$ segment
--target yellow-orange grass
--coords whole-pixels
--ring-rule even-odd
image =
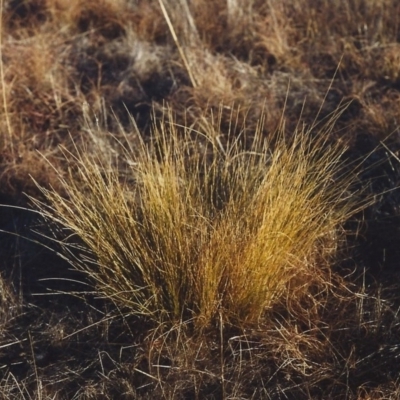
[[[356,208],[346,192],[352,178],[341,176],[341,148],[325,143],[331,125],[321,129],[319,136],[299,129],[289,141],[280,134],[275,135],[273,149],[258,131],[251,147],[245,150],[238,139],[223,146],[216,131],[203,134],[188,128],[178,127],[169,118],[153,131],[153,145],[142,145],[137,152],[124,150],[129,166],[130,184],[122,182],[117,170],[83,154],[78,159],[66,153],[72,166],[69,176],[60,178],[68,197],[62,197],[55,191],[42,189],[51,205],[39,204],[43,212],[83,240],[92,256],[78,256],[73,262],[96,280],[99,291],[120,305],[127,306],[134,312],[162,322],[193,318],[197,326],[208,327],[215,318],[239,325],[257,323],[264,314],[276,304],[283,304],[294,296],[299,299],[311,293],[310,287],[329,284],[326,272],[329,260],[336,248],[340,226]]]

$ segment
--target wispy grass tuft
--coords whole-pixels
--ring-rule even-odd
[[[344,150],[326,140],[333,120],[316,133],[299,128],[289,139],[279,132],[268,140],[261,136],[262,123],[251,142],[237,138],[224,144],[219,139],[221,132],[204,129],[198,132],[195,128],[177,126],[170,115],[154,128],[153,140],[149,145],[142,142],[137,151],[124,150],[129,171],[129,180],[121,178],[116,169],[82,153],[76,158],[67,152],[65,156],[74,167],[68,176],[60,178],[66,198],[52,190],[41,189],[51,205],[37,202],[43,212],[82,240],[88,251],[85,256],[76,256],[71,260],[77,267],[84,270],[96,281],[99,291],[111,300],[159,323],[174,323],[192,318],[196,327],[207,327],[219,320],[237,326],[258,324],[270,309],[278,305],[288,307],[301,304],[301,298],[328,290],[330,282],[329,262],[337,251],[342,232],[341,225],[357,208],[348,191],[353,178],[343,174],[341,157]]]

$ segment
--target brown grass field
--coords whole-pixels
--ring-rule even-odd
[[[85,0],[1,0],[0,56],[0,399],[71,399],[400,399],[400,3],[396,0]]]

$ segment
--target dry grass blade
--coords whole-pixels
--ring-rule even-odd
[[[1,0],[0,3],[0,76],[2,97],[4,117],[5,117],[7,129],[11,151],[12,156],[14,157],[13,134],[13,129],[11,125],[9,112],[8,109],[8,102],[6,94],[7,92],[6,88],[4,68],[3,59],[3,16],[4,0]]]
[[[162,12],[167,23],[172,36],[175,43],[179,52],[181,58],[183,62],[190,79],[193,88],[196,88],[198,86],[187,58],[185,53],[179,41],[173,25],[165,6],[163,0],[159,0],[159,2]]]

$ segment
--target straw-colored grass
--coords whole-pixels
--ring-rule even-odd
[[[3,4],[0,25],[0,203],[0,304],[0,398],[189,398],[289,398],[358,399],[399,398],[400,388],[398,369],[400,324],[398,316],[399,203],[400,40],[400,1],[392,0],[372,1],[254,0],[0,0]],[[70,261],[93,278],[91,282],[56,258],[58,242],[50,253],[34,243],[43,241],[31,231],[56,232]],[[40,218],[25,218],[26,194],[39,202],[43,213],[60,224],[47,224]],[[368,197],[377,201],[366,210],[350,216],[368,202]],[[322,125],[344,103],[351,105]],[[360,160],[359,172],[351,171],[355,159]],[[23,207],[15,213],[4,204]],[[173,118],[168,117],[167,104],[173,111]],[[138,129],[131,129],[131,114]],[[358,176],[354,186],[350,174]]]
[[[41,205],[42,211],[61,224],[84,242],[91,255],[72,260],[96,281],[99,291],[120,305],[129,306],[134,313],[147,316],[160,322],[194,318],[198,326],[209,326],[215,318],[235,324],[255,324],[276,304],[282,304],[309,294],[310,286],[323,290],[329,283],[327,261],[337,249],[340,226],[355,208],[346,191],[352,179],[341,176],[340,158],[343,150],[325,140],[331,127],[330,123],[317,134],[300,129],[288,140],[277,132],[271,143],[257,132],[249,148],[244,148],[239,137],[222,145],[218,132],[204,133],[188,128],[180,129],[169,116],[154,132],[155,141],[148,146],[143,143],[137,153],[125,150],[133,185],[124,184],[115,170],[83,154],[74,160],[70,154],[65,155],[76,167],[66,178],[60,177],[67,196],[63,197],[53,190],[42,190],[52,206]]]

